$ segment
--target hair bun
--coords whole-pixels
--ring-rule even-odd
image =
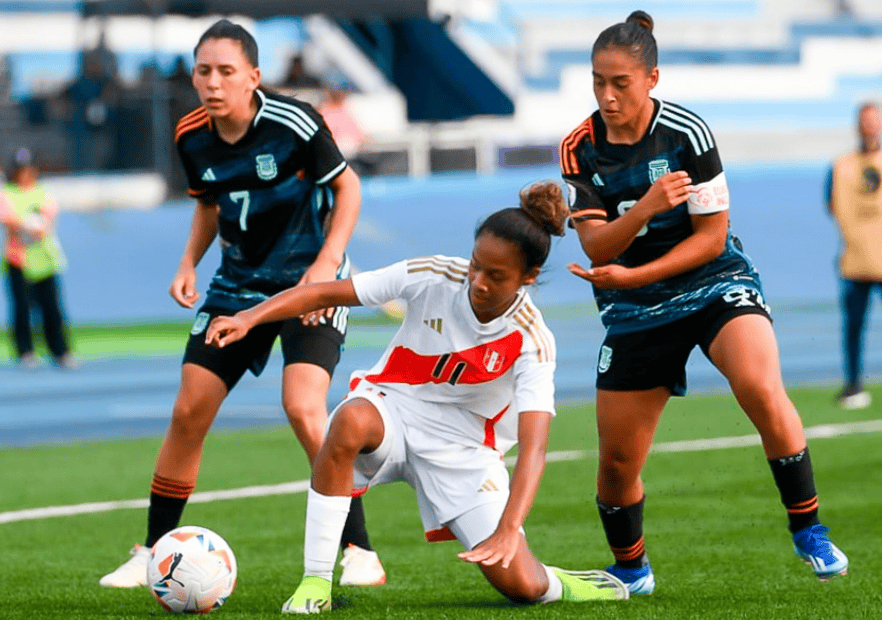
[[[650,15],[644,11],[640,10],[636,10],[630,14],[626,20],[626,23],[636,23],[647,30],[652,33],[654,25],[654,21]]]
[[[565,221],[569,214],[568,208],[565,201],[561,187],[555,181],[545,181],[532,184],[520,191],[520,208],[547,234],[557,236],[563,236],[565,229]]]

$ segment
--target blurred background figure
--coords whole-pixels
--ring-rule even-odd
[[[361,175],[370,173],[360,155],[365,138],[365,133],[355,119],[347,103],[349,92],[345,86],[333,86],[326,89],[322,103],[318,107],[318,111],[324,119],[338,147],[350,165]]]
[[[24,369],[33,370],[38,364],[34,349],[31,322],[31,306],[35,303],[39,308],[47,347],[57,367],[73,370],[78,365],[75,357],[71,354],[66,333],[66,324],[62,307],[59,274],[67,263],[53,229],[58,208],[55,198],[39,180],[39,172],[28,149],[20,148],[11,158],[6,169],[8,181],[0,194],[0,220],[6,228],[6,239],[3,267],[7,275],[15,349],[18,361]]]
[[[306,70],[304,66],[302,54],[294,54],[291,57],[283,78],[279,85],[282,88],[297,90],[300,89],[315,89],[321,86],[320,80]]]
[[[827,187],[828,206],[839,228],[842,241],[838,266],[841,284],[841,304],[843,328],[843,361],[845,382],[838,403],[845,409],[860,409],[870,406],[871,395],[863,389],[864,332],[866,327],[871,292],[874,288],[882,294],[882,185],[882,152],[879,147],[882,130],[879,105],[865,102],[859,109],[857,126],[860,144],[859,150],[842,156],[836,160],[831,170]]]

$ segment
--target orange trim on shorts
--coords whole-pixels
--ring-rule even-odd
[[[351,495],[352,498],[357,498],[362,496],[367,493],[370,487],[364,486],[366,487],[353,488]]]
[[[426,540],[431,543],[436,542],[442,542],[456,540],[455,536],[447,526],[441,528],[425,532]]]

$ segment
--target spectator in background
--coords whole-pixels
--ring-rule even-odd
[[[370,175],[375,167],[362,156],[362,149],[365,139],[365,134],[353,115],[348,104],[349,92],[346,87],[334,87],[326,88],[324,99],[317,109],[324,119],[340,151],[359,175]]]
[[[828,207],[840,230],[842,241],[838,267],[841,283],[841,305],[843,325],[843,359],[845,382],[839,398],[839,405],[846,409],[858,409],[870,406],[871,397],[862,387],[863,343],[871,291],[875,288],[882,294],[882,185],[882,152],[879,147],[882,130],[879,105],[867,103],[859,107],[857,127],[860,141],[860,150],[842,156],[835,161],[829,175],[826,190]]]
[[[29,370],[35,369],[37,365],[32,336],[30,311],[32,302],[36,302],[40,307],[46,343],[57,367],[68,369],[75,369],[78,363],[70,352],[66,332],[66,326],[60,298],[59,274],[65,266],[66,261],[53,229],[58,208],[54,197],[39,180],[39,172],[28,149],[21,148],[14,154],[6,170],[8,182],[0,193],[0,221],[6,228],[6,242],[3,267],[7,274],[13,320],[13,331],[17,357],[22,367]]]
[[[290,60],[285,76],[279,86],[286,89],[315,89],[320,87],[320,81],[306,70],[303,63],[303,57],[299,54],[294,54]]]
[[[347,103],[348,93],[346,89],[341,87],[332,87],[327,89],[325,100],[319,105],[318,110],[327,124],[338,147],[343,155],[349,160],[356,156],[360,150],[365,137],[364,133],[354,118]]]

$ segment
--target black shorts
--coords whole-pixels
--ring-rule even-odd
[[[346,314],[329,319],[326,324],[304,326],[298,318],[260,325],[252,329],[244,339],[219,349],[205,343],[206,329],[212,318],[219,315],[231,315],[231,312],[203,306],[198,312],[187,343],[182,363],[192,363],[206,368],[221,378],[230,391],[248,369],[256,376],[262,372],[270,356],[276,337],[280,337],[284,364],[299,363],[309,363],[324,368],[331,376],[339,360],[345,337]],[[340,323],[340,328],[333,326]]]
[[[746,314],[762,314],[771,320],[768,308],[759,293],[749,289],[746,294],[735,298],[720,297],[702,309],[674,322],[646,330],[619,334],[607,335],[601,347],[598,360],[596,388],[600,390],[623,391],[645,390],[660,387],[667,387],[674,396],[683,396],[686,392],[686,363],[693,348],[698,345],[708,358],[711,343],[725,323],[738,316]]]

